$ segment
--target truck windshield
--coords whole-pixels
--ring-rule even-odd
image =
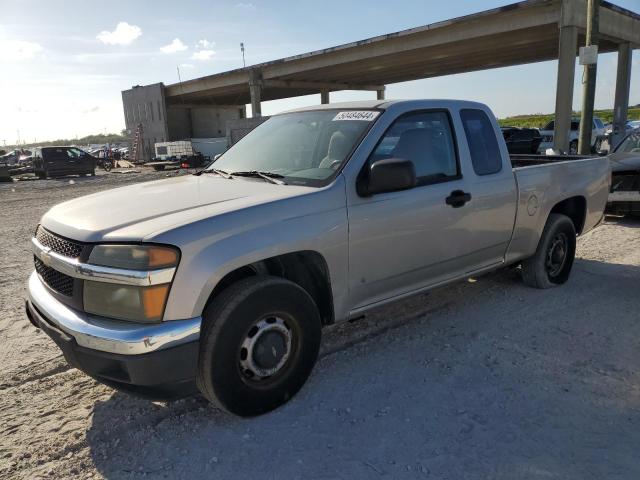
[[[640,153],[640,132],[634,132],[626,137],[620,144],[616,149],[616,153],[620,152],[629,153]]]
[[[373,110],[333,110],[302,111],[272,117],[257,127],[215,161],[210,168],[230,173],[237,172],[259,172],[277,174],[288,184],[312,186],[323,186],[330,181],[358,144],[381,112]]]

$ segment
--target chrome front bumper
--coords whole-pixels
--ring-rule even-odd
[[[53,326],[74,338],[79,346],[104,352],[128,355],[138,355],[152,352],[176,346],[197,340],[200,334],[201,316],[183,320],[175,320],[152,324],[143,324],[105,318],[92,315],[72,309],[60,302],[50,294],[47,288],[42,282],[37,273],[33,271],[28,282],[28,290],[29,300],[41,316]]]

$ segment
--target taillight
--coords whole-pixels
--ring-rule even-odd
[[[186,163],[181,163],[181,168],[188,169],[189,167],[190,166]]]

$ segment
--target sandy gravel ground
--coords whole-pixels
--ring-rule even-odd
[[[28,240],[40,216],[54,203],[118,185],[164,177],[157,173],[120,175],[111,173],[93,179],[53,180],[0,184],[0,428],[0,478],[298,478],[351,479],[355,478],[640,479],[640,222],[613,219],[580,240],[577,262],[570,283],[558,289],[541,291],[523,287],[514,268],[409,299],[380,310],[366,320],[333,328],[325,334],[322,357],[309,381],[297,397],[281,409],[253,420],[227,416],[196,397],[168,404],[153,403],[110,390],[66,365],[53,343],[29,324],[23,313],[24,284],[32,266]]]

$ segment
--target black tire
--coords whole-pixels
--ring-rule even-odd
[[[543,289],[555,287],[565,283],[569,278],[575,256],[576,244],[576,234],[574,224],[567,216],[560,214],[550,214],[544,229],[535,254],[522,263],[522,276],[525,284],[532,287]]]
[[[92,177],[96,175],[95,168],[89,173],[89,177],[90,176]]]
[[[570,142],[569,147],[569,155],[577,155],[578,153],[578,141],[576,140],[574,140]]]
[[[597,154],[600,152],[602,145],[602,139],[598,138],[594,143],[593,147],[592,147],[591,151],[593,154]]]
[[[227,288],[207,306],[203,314],[203,327],[200,339],[200,350],[197,377],[198,388],[209,401],[231,413],[242,416],[253,416],[268,412],[285,403],[295,395],[303,385],[311,372],[318,356],[321,337],[321,322],[317,306],[310,295],[298,285],[282,278],[266,276],[255,276],[240,281]],[[273,352],[273,357],[280,353],[275,373],[261,377],[245,366],[249,355],[246,344],[255,340],[250,359],[256,354],[256,360],[251,365],[259,365],[258,360],[266,358],[264,352]],[[272,344],[258,344],[258,339],[266,342],[265,325],[277,325],[285,324],[288,341],[280,334],[281,341],[279,353]]]

